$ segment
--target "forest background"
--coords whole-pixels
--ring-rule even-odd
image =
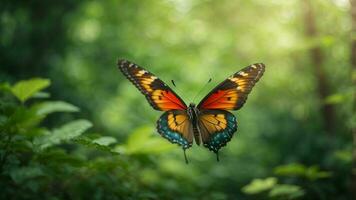
[[[38,1],[34,0],[22,1],[1,0],[0,8],[0,199],[237,199],[349,199],[356,194],[356,117],[355,83],[356,79],[356,0],[246,0],[190,0],[102,1],[88,0]],[[252,91],[247,102],[242,109],[234,113],[237,117],[239,127],[231,142],[220,151],[221,162],[216,162],[214,154],[205,149],[194,146],[186,152],[191,162],[186,166],[181,148],[160,137],[155,130],[156,122],[160,114],[152,109],[144,98],[118,70],[116,65],[118,57],[128,59],[150,70],[167,83],[174,78],[177,92],[188,104],[208,80],[213,79],[195,99],[196,103],[218,83],[245,66],[262,61],[266,66],[265,74]]]

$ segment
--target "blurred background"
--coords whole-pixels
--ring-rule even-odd
[[[140,1],[108,0],[18,1],[2,0],[0,7],[0,76],[2,92],[0,97],[1,159],[0,197],[8,199],[242,199],[352,199],[352,181],[356,179],[352,171],[352,130],[355,126],[352,77],[356,77],[351,67],[356,68],[356,2],[346,0],[232,0],[152,0]],[[118,70],[116,65],[118,58],[124,58],[148,69],[168,84],[172,78],[178,86],[174,89],[187,103],[198,102],[216,85],[230,75],[248,65],[258,62],[266,64],[266,72],[254,88],[243,108],[235,113],[239,127],[231,142],[220,151],[220,162],[216,162],[215,155],[204,148],[195,145],[186,152],[190,163],[186,166],[181,148],[168,142],[156,133],[156,121],[161,113],[153,110],[142,95]],[[82,133],[77,133],[78,127],[72,125],[82,118],[86,119]],[[44,83],[35,92],[33,82]],[[33,90],[31,100],[23,93]],[[212,82],[204,86],[211,77]],[[46,102],[47,110],[42,107]],[[38,106],[42,109],[39,116]]]

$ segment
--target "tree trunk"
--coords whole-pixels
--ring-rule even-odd
[[[351,8],[350,10],[351,14],[352,22],[351,39],[352,37],[351,44],[351,58],[350,56],[351,62],[351,77],[354,91],[353,96],[353,109],[352,118],[354,119],[356,111],[356,77],[352,76],[356,73],[356,37],[355,39],[356,33],[356,0],[350,0]],[[353,160],[352,167],[352,178],[351,193],[352,191],[354,198],[356,195],[356,126],[354,122],[352,122],[352,126],[353,142],[353,151],[352,162]]]
[[[323,121],[324,129],[327,133],[331,135],[334,129],[334,110],[332,105],[324,103],[325,99],[330,95],[330,90],[325,73],[323,66],[324,62],[324,58],[320,46],[317,45],[311,48],[309,52],[310,52],[311,61],[314,68],[315,78],[316,76],[318,94],[321,104],[321,113]],[[311,0],[303,0],[304,16],[304,20],[306,35],[308,38],[312,39],[318,36],[317,29],[315,23],[315,15],[312,7]]]

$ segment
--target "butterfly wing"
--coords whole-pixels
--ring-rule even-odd
[[[193,127],[191,122],[189,119],[189,117],[185,111],[179,110],[172,110],[166,112],[161,116],[157,122],[157,129],[161,136],[162,136],[168,140],[172,143],[176,143],[181,146],[184,150],[192,146],[193,136]]]
[[[198,109],[212,109],[233,110],[237,110],[241,108],[245,102],[249,93],[250,93],[253,87],[263,74],[265,69],[265,65],[261,63],[257,63],[249,66],[237,72],[214,88],[208,95],[204,97],[202,101],[198,105]]]
[[[146,98],[150,104],[154,109],[162,111],[173,110],[185,110],[187,107],[183,100],[172,90],[162,81],[153,74],[149,72],[143,68],[133,63],[126,60],[118,60],[118,66],[122,73],[139,89],[141,93],[145,95]]]
[[[213,152],[217,153],[221,147],[225,146],[231,139],[233,135],[237,130],[237,126],[236,117],[231,113],[227,111],[223,110],[202,110],[198,117],[198,125],[201,135],[204,146]]]

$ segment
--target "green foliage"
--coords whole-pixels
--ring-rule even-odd
[[[293,176],[291,177],[297,176],[304,177],[310,180],[314,180],[322,178],[327,178],[331,176],[332,174],[331,172],[323,171],[320,170],[318,166],[315,166],[307,167],[301,164],[295,163],[293,163],[291,164],[279,166],[274,169],[274,173],[277,175],[284,176]]]
[[[70,104],[66,102],[60,101],[52,101],[48,102],[42,102],[33,106],[33,109],[36,110],[36,114],[45,116],[54,112],[78,112],[79,110],[79,108]]]
[[[109,145],[117,142],[116,138],[111,137],[107,136],[103,137],[101,137],[93,140],[92,142],[99,145],[104,146],[109,146]]]
[[[47,79],[37,78],[33,78],[33,79],[21,81],[16,83],[15,85],[11,87],[11,91],[21,102],[25,102],[25,101],[36,93],[50,85],[50,81]]]
[[[267,177],[269,178],[261,179],[256,179],[252,180],[249,184],[243,187],[242,190],[243,192],[250,195],[254,195],[268,191],[268,193],[266,193],[268,198],[273,199],[296,199],[303,196],[305,193],[301,187],[296,185],[286,184],[280,184],[276,183],[278,182],[277,178],[273,177]]]
[[[274,177],[269,177],[265,179],[255,179],[251,181],[252,182],[242,188],[242,190],[244,193],[251,194],[256,194],[264,191],[269,190],[274,187],[277,183],[277,179]]]
[[[273,199],[298,199],[304,196],[306,193],[302,186],[291,184],[280,184],[276,182],[281,182],[275,177],[271,177],[264,179],[256,179],[252,180],[249,184],[243,187],[242,190],[244,193],[252,195],[259,194],[263,192],[268,191],[267,197]],[[281,177],[290,177],[298,179],[305,179],[312,184],[319,179],[331,178],[332,173],[327,171],[322,171],[316,166],[312,166],[308,167],[298,163],[290,163],[292,164],[283,165],[275,167],[274,174]]]
[[[92,148],[106,152],[108,152],[113,154],[117,154],[119,153],[109,146],[110,145],[116,143],[116,138],[111,137],[107,136],[102,137],[98,137],[94,139],[89,137],[83,136],[79,136],[81,137],[76,137],[73,141],[79,144]]]
[[[10,175],[13,181],[17,184],[23,184],[25,181],[38,178],[43,176],[46,174],[41,170],[40,166],[25,166],[27,167],[22,167],[15,169],[11,170]]]
[[[0,146],[0,173],[1,181],[0,183],[1,199],[7,199],[11,197],[22,198],[36,198],[38,193],[43,193],[43,198],[50,194],[47,187],[58,181],[55,176],[61,177],[62,181],[68,178],[75,168],[86,166],[85,162],[86,158],[81,155],[72,155],[59,145],[74,143],[71,143],[77,139],[93,125],[87,120],[82,119],[78,120],[73,120],[51,130],[47,127],[42,125],[47,116],[56,112],[76,112],[80,110],[77,107],[62,101],[54,101],[34,102],[28,105],[19,104],[12,96],[13,95],[23,102],[37,94],[51,82],[47,79],[32,79],[29,81],[21,81],[12,86],[8,84],[2,84],[0,96],[0,129],[1,133]],[[111,153],[112,149],[106,146],[116,141],[114,138],[105,136],[95,139],[83,136],[87,144],[98,144],[90,146],[91,148],[101,150],[104,145]],[[58,184],[66,184],[64,181]]]
[[[335,151],[333,155],[338,161],[346,163],[351,163],[352,161],[352,151],[350,150],[338,150],[336,151]]]
[[[339,94],[334,94],[329,96],[325,99],[325,103],[328,104],[336,104],[340,103],[345,102],[345,95]]]
[[[60,144],[61,143],[65,141],[68,141],[79,136],[89,128],[93,125],[89,121],[85,120],[77,120],[68,123],[62,126],[61,127],[49,132],[41,137],[37,138],[34,140],[34,144],[39,146],[40,149],[43,150],[54,145]]]
[[[282,184],[280,185],[276,185],[269,193],[269,197],[283,199],[296,199],[304,195],[305,194],[303,190],[301,187],[294,185]]]

